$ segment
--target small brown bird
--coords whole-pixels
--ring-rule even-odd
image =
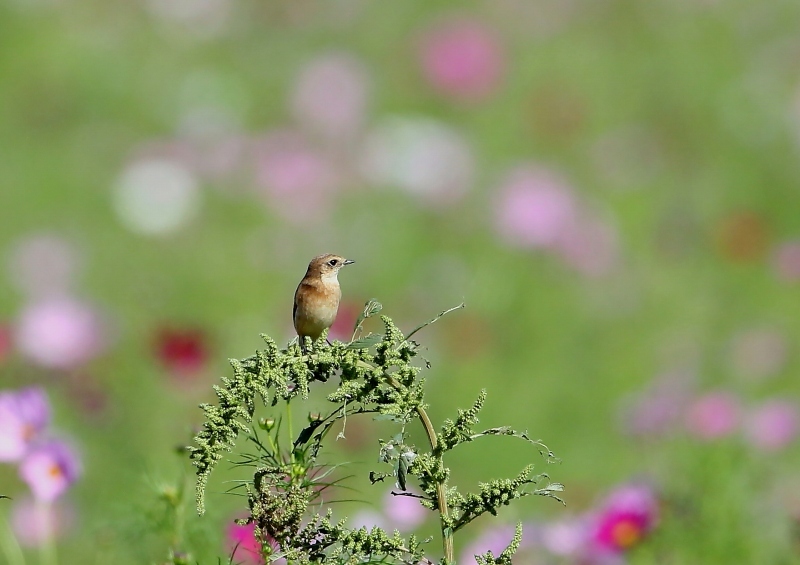
[[[294,327],[299,337],[302,348],[306,335],[313,340],[317,340],[325,329],[329,328],[333,323],[337,314],[341,295],[341,291],[338,279],[338,272],[344,266],[355,262],[335,254],[323,254],[311,260],[305,275],[297,287],[294,298],[293,317]]]

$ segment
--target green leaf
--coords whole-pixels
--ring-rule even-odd
[[[346,346],[346,349],[366,349],[373,346],[382,341],[384,335],[380,334],[371,334],[365,337],[354,341],[350,343]]]

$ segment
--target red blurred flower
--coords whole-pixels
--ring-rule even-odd
[[[195,328],[178,329],[167,327],[158,331],[155,343],[156,356],[170,372],[180,380],[187,380],[201,372],[208,362],[210,347],[208,337],[203,330]]]

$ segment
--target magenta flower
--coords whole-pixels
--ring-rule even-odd
[[[784,243],[778,246],[774,252],[772,258],[772,267],[778,278],[786,282],[796,282],[800,281],[800,240],[792,240]]]
[[[485,99],[497,89],[504,73],[505,62],[502,47],[494,32],[482,23],[475,20],[457,18],[441,22],[426,32],[423,38],[420,53],[421,65],[425,77],[432,87],[443,95],[462,102],[477,102]]]
[[[0,391],[0,461],[18,461],[23,457],[33,443],[40,438],[50,420],[50,406],[45,392],[39,388],[29,388],[16,391]]]
[[[557,174],[547,169],[530,166],[522,166],[511,172],[500,188],[495,209],[495,224],[497,232],[510,245],[533,248],[553,248],[565,237],[575,223],[578,215],[577,204],[571,186]]]
[[[728,436],[735,432],[740,422],[740,408],[738,399],[730,393],[722,391],[707,394],[697,399],[691,404],[685,417],[685,424],[689,432],[696,437],[703,440],[713,440]]]
[[[401,531],[409,531],[413,530],[422,524],[427,518],[429,511],[419,503],[419,499],[407,496],[395,496],[388,491],[384,497],[384,513],[393,527]]]
[[[651,532],[658,520],[659,514],[658,500],[652,489],[645,485],[632,484],[623,486],[612,492],[601,506],[595,518],[595,523],[590,536],[592,543],[591,552],[616,554],[624,552],[638,543]]]
[[[72,299],[62,298],[53,298],[33,303],[24,309],[17,323],[15,339],[21,353],[35,363],[44,367],[54,369],[71,369],[88,361],[101,351],[103,344],[103,332],[97,313],[86,304]]]
[[[324,53],[312,61],[299,73],[292,97],[291,105],[296,120],[314,132],[320,134],[328,140],[339,143],[343,140],[351,140],[364,124],[369,92],[369,77],[363,64],[353,56],[343,53]]]
[[[289,221],[298,224],[327,217],[330,212],[330,201],[340,185],[340,175],[334,163],[324,154],[311,147],[305,139],[296,132],[283,131],[270,134],[257,144],[255,157],[257,184],[268,205]]]
[[[80,465],[77,456],[72,449],[62,442],[57,440],[52,440],[38,446],[29,452],[22,461],[19,468],[20,477],[30,488],[35,498],[41,501],[50,502],[62,495],[77,479],[80,473]]]
[[[38,547],[64,535],[75,525],[75,514],[72,508],[61,503],[53,504],[46,504],[25,498],[15,502],[11,515],[11,526],[16,538],[23,547]]]
[[[745,420],[744,429],[745,438],[754,446],[765,451],[775,451],[786,447],[794,441],[800,430],[800,414],[795,404],[784,400],[776,399],[764,403],[749,414]]]
[[[232,521],[228,526],[226,530],[226,542],[229,552],[233,552],[232,558],[234,562],[241,563],[245,565],[261,565],[265,563],[264,559],[261,556],[261,547],[255,535],[255,524],[240,525]],[[272,549],[277,549],[276,544]],[[286,562],[282,560],[279,562]]]

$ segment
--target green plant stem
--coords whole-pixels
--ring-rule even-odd
[[[6,520],[0,516],[0,524],[2,524],[2,537],[0,540],[0,545],[10,565],[25,565],[25,559],[23,553],[15,536]]]
[[[449,524],[449,510],[446,497],[446,484],[443,482],[439,482],[436,487],[438,506],[440,513],[440,525],[442,533],[444,556],[444,565],[451,565],[455,564],[454,553],[453,531]],[[420,418],[431,446],[432,452],[436,453],[438,446],[438,438],[433,425],[425,410],[422,406],[417,406],[416,411]],[[395,378],[390,375],[387,375],[390,385],[399,390],[403,387]],[[437,456],[441,465],[442,462],[442,455]]]

